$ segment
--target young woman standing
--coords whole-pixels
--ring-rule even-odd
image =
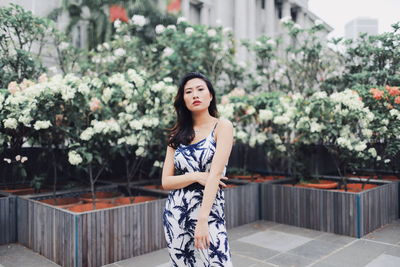
[[[199,73],[188,73],[181,81],[175,100],[174,105],[177,115],[177,121],[170,134],[162,174],[162,186],[170,191],[163,216],[164,228],[172,266],[232,266],[224,215],[224,193],[221,187],[226,185],[220,180],[228,179],[224,177],[233,142],[233,127],[231,122],[225,119],[218,119],[215,92],[211,82],[203,75]]]

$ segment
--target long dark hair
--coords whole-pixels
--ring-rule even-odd
[[[190,72],[183,77],[180,82],[178,91],[174,101],[174,106],[177,116],[177,120],[174,126],[170,131],[168,141],[168,145],[175,149],[181,144],[188,145],[194,139],[195,135],[193,128],[193,122],[192,118],[191,111],[187,109],[184,100],[184,87],[189,80],[197,78],[202,79],[207,85],[208,89],[212,96],[212,100],[209,105],[208,110],[211,116],[215,117],[219,117],[217,109],[215,91],[213,86],[211,82],[203,74],[196,72]]]

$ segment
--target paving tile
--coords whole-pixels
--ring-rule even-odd
[[[300,256],[287,253],[282,253],[267,260],[266,262],[269,263],[275,264],[281,267],[300,267],[310,265],[313,261],[313,260]]]
[[[302,245],[297,247],[289,251],[288,252],[292,254],[301,256],[315,260],[317,260],[331,253],[336,250],[343,246],[336,244],[327,242],[319,240],[312,240]]]
[[[343,248],[324,259],[320,262],[330,264],[336,266],[345,266],[358,267],[364,266],[384,252],[393,248],[393,246],[366,240],[358,240]]]
[[[143,267],[148,266],[152,266],[161,265],[167,263],[169,260],[168,250],[166,249],[162,249],[157,251],[149,253],[139,256],[124,260],[115,263],[116,265],[124,267],[135,266],[141,266]]]
[[[260,260],[264,260],[269,258],[280,253],[281,252],[262,247],[243,242],[239,241],[231,241],[230,244],[231,253],[243,256],[254,258]]]
[[[309,238],[316,238],[324,234],[324,232],[314,230],[310,229],[304,228],[288,225],[281,224],[273,228],[273,230],[278,231],[280,231],[286,233],[293,234]]]
[[[281,252],[285,252],[304,244],[310,241],[312,239],[301,236],[282,232],[273,230],[268,230],[260,232],[238,239],[238,241],[245,242],[250,244],[277,251]]]
[[[376,241],[378,241],[391,244],[398,244],[400,241],[400,229],[399,224],[395,223],[391,224],[389,224],[378,229],[374,231],[363,237],[363,239],[368,239]]]
[[[385,254],[383,254],[379,256],[366,265],[365,267],[398,267],[400,264],[400,257],[397,257]]]
[[[259,262],[253,259],[239,255],[232,254],[232,262],[233,266],[250,266],[257,263]]]
[[[348,244],[356,240],[358,240],[357,238],[341,235],[330,233],[325,233],[315,238],[316,240],[320,240],[331,243],[343,246]]]
[[[251,234],[278,226],[279,224],[269,221],[256,221],[256,222],[237,227],[232,229],[228,230],[228,235],[229,241],[232,241]]]
[[[0,259],[0,263],[5,267],[14,267],[29,266],[52,267],[59,266],[59,265],[49,260],[43,256],[21,245],[17,244],[11,244],[7,245],[0,246],[0,252],[1,250]]]
[[[391,255],[393,256],[400,257],[400,246],[393,246],[393,247],[385,251],[385,254]]]

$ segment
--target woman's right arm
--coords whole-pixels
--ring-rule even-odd
[[[198,182],[198,177],[202,175],[201,173],[197,172],[188,173],[181,175],[174,175],[174,157],[175,149],[167,145],[167,150],[166,155],[163,166],[162,177],[162,187],[166,190],[180,189],[185,187],[193,183]]]

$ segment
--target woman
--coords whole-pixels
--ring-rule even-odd
[[[214,89],[210,81],[203,75],[199,73],[188,73],[181,81],[175,100],[174,105],[177,115],[177,121],[170,134],[162,175],[162,184],[164,189],[170,190],[163,217],[165,234],[172,266],[232,266],[225,224],[224,211],[224,193],[220,186],[225,186],[221,179],[225,180],[226,166],[231,152],[233,141],[233,127],[230,121],[217,118],[216,98]]]

